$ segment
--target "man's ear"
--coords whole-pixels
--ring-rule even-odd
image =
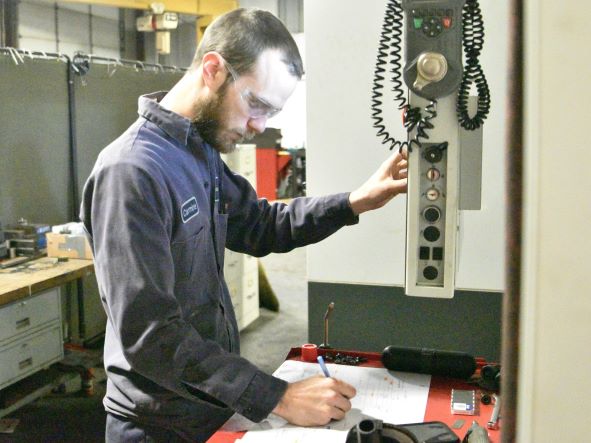
[[[205,85],[211,90],[215,92],[221,87],[225,81],[228,74],[221,57],[215,52],[208,52],[203,56],[202,63],[202,74]]]

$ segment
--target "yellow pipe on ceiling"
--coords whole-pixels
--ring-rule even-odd
[[[164,11],[173,12],[198,16],[210,16],[214,18],[228,11],[238,8],[238,0],[161,0],[157,1],[137,0],[61,0],[68,3],[89,4],[131,9],[150,10],[151,3],[160,3],[164,5]]]

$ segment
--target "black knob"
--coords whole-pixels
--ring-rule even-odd
[[[424,231],[424,235],[425,239],[431,242],[437,241],[439,239],[440,235],[440,230],[437,228],[433,226],[428,226]]]
[[[431,280],[432,280],[436,279],[438,275],[438,271],[435,267],[431,266],[427,266],[423,271],[423,275],[426,279]]]
[[[424,154],[424,158],[428,161],[432,163],[436,163],[442,160],[443,154],[441,148],[440,150],[438,146],[432,146],[426,150]]]
[[[433,223],[434,223],[440,219],[441,213],[439,209],[435,206],[428,206],[423,212],[423,216],[428,222]]]

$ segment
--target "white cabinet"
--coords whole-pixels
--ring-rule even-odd
[[[258,259],[251,256],[226,250],[226,256],[224,270],[225,277],[235,310],[239,328],[243,329],[259,317],[259,293],[258,270]]]
[[[57,361],[63,359],[63,342],[61,326],[61,319],[60,296],[59,288],[54,288],[0,307],[0,389],[5,387]]]
[[[222,158],[224,161],[232,171],[239,174],[248,180],[252,186],[256,189],[256,145],[252,144],[241,144],[243,145],[238,145],[235,151],[229,154],[222,154]]]
[[[39,294],[33,297],[29,297],[1,307],[0,312],[0,346],[7,341],[10,341],[21,334],[33,332],[39,328],[43,327],[48,323],[54,320],[59,320],[60,316],[60,310],[59,289],[53,289]]]
[[[224,275],[232,300],[238,323],[239,329],[243,329],[259,317],[259,303],[258,258],[226,250],[225,255]],[[232,171],[245,177],[256,190],[256,145],[248,145],[237,145],[237,149],[230,154],[221,155],[223,159]]]

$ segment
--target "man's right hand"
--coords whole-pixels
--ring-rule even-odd
[[[355,388],[345,382],[332,378],[316,376],[294,383],[290,383],[284,395],[273,412],[293,424],[301,426],[321,426],[327,424],[332,419],[341,420],[351,408],[350,399],[354,397],[356,393]]]

